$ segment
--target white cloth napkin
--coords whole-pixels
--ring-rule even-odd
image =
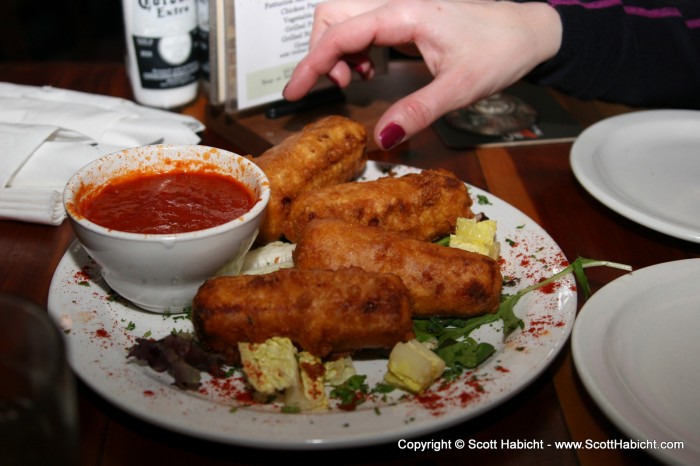
[[[56,225],[62,223],[66,215],[62,205],[63,188],[73,173],[88,163],[103,155],[127,148],[159,143],[174,144],[196,144],[201,140],[197,134],[205,128],[196,118],[171,112],[141,106],[124,99],[49,87],[35,87],[0,82],[0,162],[0,218]]]

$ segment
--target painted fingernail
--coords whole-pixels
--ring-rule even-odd
[[[384,150],[388,150],[394,147],[402,141],[406,134],[403,128],[397,124],[393,122],[389,124],[380,132],[379,137],[381,145]]]
[[[363,80],[367,80],[371,78],[374,73],[373,65],[370,59],[366,59],[352,66],[353,70],[358,73]]]
[[[338,81],[332,76],[329,74],[330,75],[326,75],[329,80],[337,87],[340,87],[340,85]]]
[[[365,81],[371,80],[374,76],[375,75],[375,71],[373,66],[371,66],[365,73],[361,75],[361,78]]]

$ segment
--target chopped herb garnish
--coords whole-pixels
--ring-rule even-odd
[[[512,287],[517,285],[520,281],[520,279],[518,278],[508,276],[504,276],[503,279],[503,286],[506,287]]]
[[[389,384],[381,383],[381,382],[376,384],[372,390],[372,393],[383,393],[381,394],[389,393],[395,390],[397,388],[394,386]]]
[[[477,195],[477,203],[480,205],[491,205],[491,203],[486,195]]]
[[[135,323],[131,321],[130,320],[126,327],[126,330],[131,331],[135,329],[136,327]]]
[[[355,410],[358,406],[366,401],[369,390],[368,386],[365,382],[366,376],[356,374],[347,379],[344,383],[333,388],[330,393],[330,397],[340,401],[339,408],[347,411]]]

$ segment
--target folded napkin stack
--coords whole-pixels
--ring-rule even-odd
[[[33,87],[0,82],[0,208],[0,218],[55,225],[62,223],[66,215],[62,202],[63,188],[71,176],[80,168],[103,155],[127,148],[159,143],[172,144],[195,144],[201,141],[197,133],[204,129],[203,123],[189,116],[141,106],[124,99],[48,87]]]

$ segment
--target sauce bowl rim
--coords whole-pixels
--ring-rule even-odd
[[[104,236],[129,240],[160,242],[167,241],[186,241],[221,234],[251,221],[264,213],[270,198],[270,183],[263,170],[251,160],[239,154],[227,150],[205,145],[191,144],[158,144],[160,145],[141,146],[113,152],[100,157],[82,167],[71,176],[64,189],[62,199],[65,210],[70,220],[93,232]],[[82,215],[76,216],[74,210],[76,210],[75,197],[81,185],[80,176],[91,169],[120,154],[130,153],[145,149],[150,150],[165,149],[169,151],[188,150],[194,149],[204,151],[215,150],[225,155],[231,155],[252,170],[260,186],[260,193],[251,209],[239,217],[209,228],[179,233],[144,233],[128,232],[105,227],[91,221]],[[236,177],[239,182],[244,182]]]

